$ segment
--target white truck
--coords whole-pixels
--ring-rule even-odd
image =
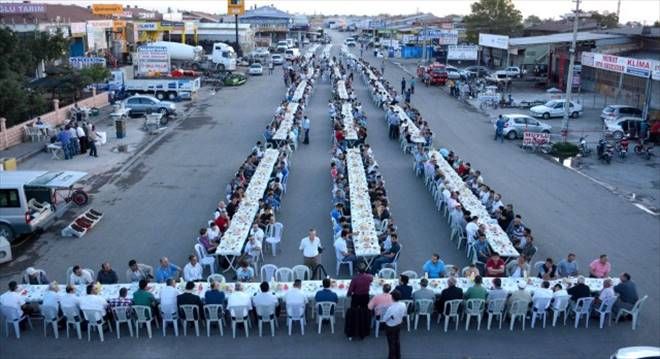
[[[171,64],[174,67],[198,71],[202,70],[211,71],[228,72],[236,70],[236,53],[232,47],[224,43],[214,43],[211,55],[206,55],[202,47],[173,42],[163,41],[159,41],[147,44],[149,46],[159,46],[167,48]]]
[[[198,92],[201,87],[201,78],[197,77],[193,78],[148,78],[128,79],[122,70],[116,70],[111,72],[112,78],[108,82],[108,86],[109,90],[119,91],[123,92],[128,96],[139,94],[151,95],[160,100],[167,100],[172,101],[178,99],[190,99],[194,93]]]

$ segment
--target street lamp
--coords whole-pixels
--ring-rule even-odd
[[[581,0],[575,0],[576,4],[576,8],[574,12],[573,34],[571,47],[569,51],[570,52],[569,67],[566,85],[566,100],[564,106],[564,113],[561,132],[565,142],[568,135],[569,120],[573,81],[573,75],[575,59],[577,36],[579,20],[579,14],[580,10],[579,8]]]

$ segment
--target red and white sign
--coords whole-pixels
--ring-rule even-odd
[[[538,133],[525,131],[523,134],[523,146],[528,146],[533,147],[538,146],[545,145],[550,143],[550,134],[546,133]]]
[[[638,59],[606,54],[597,53],[583,52],[582,55],[581,65],[593,67],[614,72],[627,74],[633,76],[647,78],[650,76],[655,80],[660,80],[660,61],[645,59]]]

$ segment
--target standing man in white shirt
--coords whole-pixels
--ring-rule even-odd
[[[388,307],[383,316],[386,325],[385,329],[388,343],[388,359],[401,359],[400,340],[400,329],[403,318],[407,312],[407,308],[406,304],[400,301],[401,297],[401,294],[398,290],[394,290],[391,294],[392,299],[394,302]]]
[[[111,319],[106,310],[108,306],[108,302],[102,297],[98,294],[97,287],[93,284],[89,284],[86,288],[87,295],[80,298],[80,310],[82,311],[89,310],[100,311],[105,319],[108,320]]]
[[[163,310],[168,310],[175,314],[177,308],[177,296],[179,295],[179,291],[175,287],[175,283],[174,279],[170,278],[166,280],[166,285],[161,289],[160,294],[160,305]]]
[[[302,239],[299,248],[303,252],[304,260],[304,264],[313,272],[319,263],[319,256],[323,248],[322,249],[320,238],[316,236],[316,232],[313,228],[309,230],[308,236]]]
[[[199,281],[203,280],[202,275],[203,277],[203,268],[195,255],[189,255],[189,262],[184,266],[183,273],[184,279],[186,282]]]

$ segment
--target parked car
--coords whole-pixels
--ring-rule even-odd
[[[271,61],[272,61],[274,65],[282,65],[284,62],[284,58],[282,55],[278,54],[273,54],[271,57]]]
[[[270,55],[270,53],[268,49],[263,47],[257,47],[253,52],[254,56],[262,57],[266,57]]]
[[[346,40],[345,38],[344,44],[348,46],[349,47],[355,47],[356,45],[356,43],[354,39],[352,38],[347,38]]]
[[[470,77],[484,77],[489,75],[491,71],[487,68],[483,66],[478,66],[474,65],[476,66],[469,66],[463,69],[464,72]]]
[[[259,63],[253,63],[248,69],[247,73],[251,75],[262,75],[263,73],[263,66]]]
[[[451,66],[446,66],[447,75],[448,79],[456,80],[465,79],[466,79],[468,75],[466,73],[459,69],[455,67]]]
[[[301,55],[299,49],[295,48],[290,48],[285,51],[285,55],[284,55],[286,60],[292,60],[300,56]]]
[[[612,135],[612,137],[618,140],[622,138],[625,134],[630,133],[632,128],[639,129],[643,120],[641,117],[621,117],[611,120],[605,120],[604,123],[606,133]]]
[[[503,135],[512,140],[518,138],[522,138],[524,132],[551,133],[552,126],[543,122],[541,122],[527,115],[521,114],[507,114],[502,116],[505,121]]]
[[[610,359],[656,359],[660,357],[660,347],[642,346],[636,346],[632,347],[626,347],[618,349],[615,353],[610,356]]]
[[[519,68],[521,67],[514,66],[510,66],[502,70],[496,71],[499,73],[504,73],[506,76],[511,77],[521,77],[526,74],[526,70]]]
[[[129,110],[129,116],[140,116],[145,114],[158,112],[167,115],[176,115],[176,105],[171,102],[158,100],[155,97],[143,95],[135,95],[128,98],[123,101],[123,106]]]
[[[545,119],[548,119],[552,117],[564,117],[564,108],[566,101],[565,99],[560,99],[558,100],[553,100],[549,101],[543,105],[535,106],[530,109],[532,116],[537,117],[541,117]],[[583,109],[581,104],[575,102],[571,102],[569,106],[569,113],[570,117],[574,118],[578,118],[582,113]]]
[[[632,106],[622,105],[609,105],[602,110],[600,118],[604,121],[609,121],[614,120],[621,117],[642,117],[642,110]]]

